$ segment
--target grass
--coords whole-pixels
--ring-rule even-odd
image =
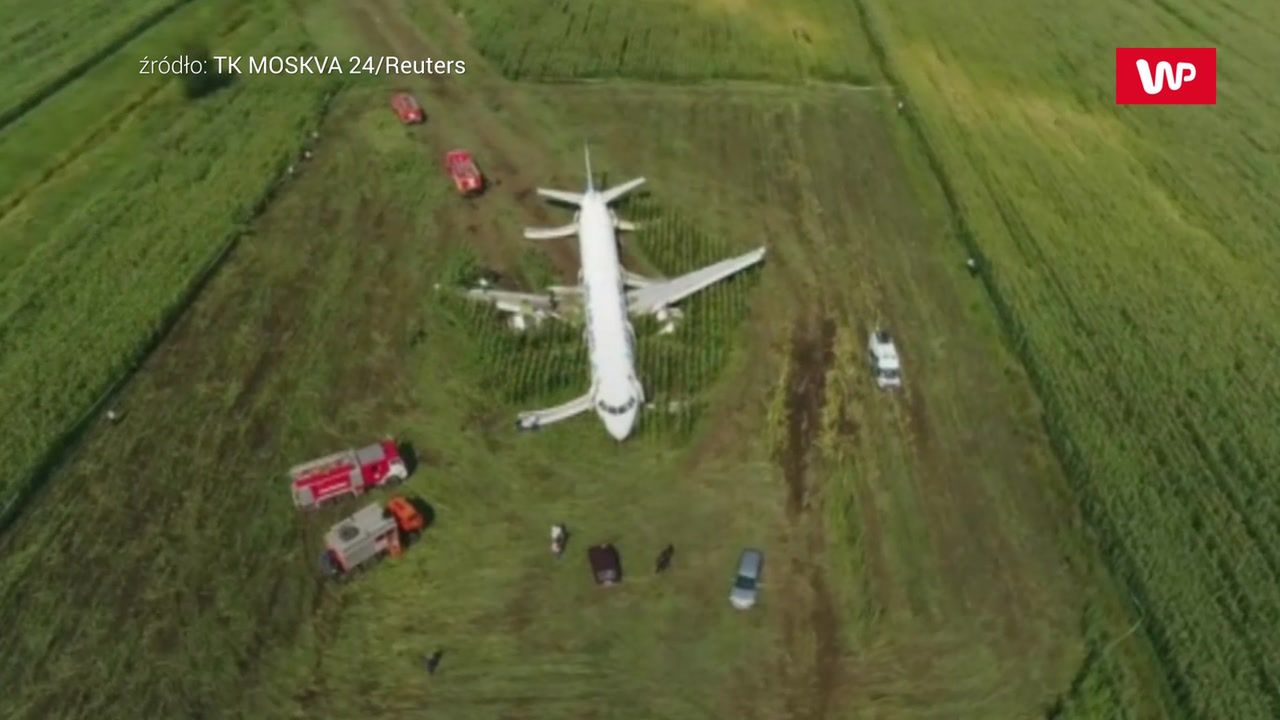
[[[5,24],[4,41],[0,43],[0,61],[7,70],[5,81],[0,86],[0,125],[6,124],[115,51],[120,45],[145,32],[170,13],[185,4],[185,0],[141,0],[123,5],[101,0],[82,0],[33,8],[18,0],[5,0],[0,6],[0,16],[13,19]],[[139,65],[134,63],[129,65],[136,74]]]
[[[1272,241],[1279,214],[1266,196],[1278,177],[1260,158],[1280,141],[1280,126],[1257,119],[1275,116],[1276,102],[1265,68],[1277,58],[1274,7],[1234,1],[1208,7],[1180,1],[1034,9],[1015,3],[986,4],[980,16],[966,3],[916,2],[909,10],[872,0],[866,3],[891,70],[910,92],[911,109],[950,186],[966,232],[987,265],[986,276],[1012,341],[1031,371],[1046,406],[1047,420],[1102,546],[1133,595],[1182,713],[1203,717],[1274,717],[1279,708],[1274,623],[1277,607],[1272,475],[1280,455],[1274,432],[1280,389],[1270,368],[1279,333],[1272,276],[1280,259]],[[1218,45],[1221,55],[1219,105],[1202,108],[1121,108],[1112,104],[1113,48],[1148,45]]]
[[[127,415],[116,426],[94,421],[0,540],[0,657],[6,716],[41,717],[348,717],[437,713],[451,717],[1022,717],[1128,709],[1135,718],[1167,715],[1144,645],[1083,538],[1038,420],[1042,411],[949,232],[952,212],[889,93],[837,86],[597,84],[511,85],[501,75],[554,78],[616,73],[693,80],[718,76],[857,80],[870,66],[853,6],[809,2],[793,18],[729,3],[622,5],[573,42],[531,49],[517,65],[497,34],[499,12],[525,36],[585,20],[585,4],[529,11],[507,4],[465,14],[477,46],[496,61],[450,79],[359,78],[335,97],[311,161],[258,214],[259,202],[318,117],[329,87],[295,78],[240,82],[193,106],[165,87],[98,66],[12,127],[48,149],[25,154],[41,168],[6,185],[0,252],[13,259],[0,279],[0,381],[59,392],[4,395],[0,409],[38,420],[5,451],[27,468],[121,375],[132,378],[113,400]],[[620,213],[649,224],[623,248],[637,272],[673,272],[765,242],[771,250],[763,270],[694,299],[676,337],[639,335],[643,380],[659,393],[695,397],[695,413],[652,421],[634,442],[617,446],[589,417],[529,436],[510,431],[515,412],[581,391],[580,348],[570,327],[521,338],[501,331],[491,315],[431,289],[474,259],[530,286],[571,278],[577,259],[562,243],[522,244],[514,228],[558,221],[530,190],[581,183],[580,144],[588,132],[598,170],[613,178],[644,171],[651,188]],[[418,548],[343,587],[320,584],[312,564],[326,527],[381,494],[308,515],[291,508],[282,473],[292,463],[387,434],[413,442],[422,464],[407,486],[433,504],[438,521]],[[444,4],[366,1],[183,10],[135,41],[161,46],[204,21],[238,49],[469,57],[466,32]],[[865,333],[877,322],[893,327],[903,346],[908,387],[898,396],[872,392],[860,356]],[[767,550],[764,603],[749,614],[729,613],[725,599],[736,553],[747,544]],[[458,145],[473,149],[494,184],[486,197],[462,203],[439,172],[439,155]],[[686,29],[605,73],[589,63],[597,38],[620,45],[642,24]],[[593,541],[614,541],[623,553],[625,584],[605,591],[592,585],[580,553]],[[138,355],[211,257],[234,249],[152,353]],[[428,123],[405,129],[385,107],[386,93],[403,83],[425,102]],[[70,126],[56,109],[104,101],[118,122]],[[570,554],[557,563],[546,554],[547,527],[558,520],[571,528]],[[647,564],[668,541],[678,548],[672,573],[653,578]],[[440,674],[427,678],[420,661],[435,648],[446,650]],[[810,46],[798,54],[795,21],[807,27]],[[709,55],[719,41],[743,50]]]
[[[213,715],[340,717],[434,707],[454,717],[565,717],[597,710],[601,700],[671,718],[708,717],[749,705],[768,718],[825,706],[840,715],[864,700],[843,679],[852,666],[868,668],[881,713],[920,718],[943,706],[954,715],[1023,714],[1066,686],[1083,654],[1074,599],[1058,583],[1072,584],[1050,536],[1023,537],[1017,524],[1042,522],[1035,504],[1007,489],[1021,483],[1015,438],[992,443],[983,483],[964,490],[1001,493],[1006,522],[969,527],[944,522],[955,496],[936,502],[944,467],[965,466],[965,444],[1020,417],[997,370],[986,370],[996,330],[968,315],[969,280],[941,259],[925,262],[937,274],[927,294],[906,286],[907,270],[947,241],[919,210],[910,169],[897,164],[872,98],[840,94],[739,96],[707,117],[699,95],[677,91],[663,101],[593,88],[555,94],[599,133],[598,165],[610,173],[642,164],[623,119],[652,112],[659,135],[684,126],[695,155],[677,147],[649,155],[643,167],[654,181],[650,203],[672,222],[668,245],[641,243],[647,263],[665,269],[664,252],[718,255],[768,237],[773,254],[748,299],[748,323],[703,392],[707,408],[685,436],[653,432],[619,448],[589,420],[528,437],[509,433],[510,417],[525,404],[495,392],[471,340],[479,325],[451,322],[430,287],[471,237],[444,231],[474,212],[456,201],[433,164],[403,161],[416,139],[394,123],[373,88],[340,97],[314,167],[274,204],[121,398],[127,421],[97,431],[3,542],[4,627],[24,627],[22,652],[0,670],[7,684],[20,688],[17,717],[118,712],[134,716]],[[880,493],[895,476],[900,510],[885,504],[858,549],[848,551],[842,527],[817,508],[791,518],[787,486],[764,443],[770,379],[785,377],[793,324],[816,305],[836,314],[847,392],[861,385],[852,360],[857,321],[876,304],[889,313],[962,312],[930,327],[950,344],[932,363],[991,376],[1001,387],[975,396],[940,381],[919,391],[939,404],[919,421],[947,438],[972,414],[991,420],[923,453],[866,457],[854,477],[815,462],[807,479],[814,508],[843,507],[841,477]],[[440,522],[415,551],[340,589],[318,586],[310,562],[324,527],[360,503],[301,517],[290,506],[280,473],[289,463],[386,432],[413,440],[425,462],[408,487],[433,502]],[[736,550],[749,544],[767,547],[770,579],[760,611],[740,617],[721,610]],[[983,538],[1005,537],[1004,557],[1020,559],[996,577],[1004,588],[1045,587],[1023,601],[1039,605],[1009,619],[1011,636],[982,629],[1006,608]],[[598,539],[618,542],[629,578],[614,593],[592,587],[578,552]],[[813,620],[813,609],[830,603],[841,622],[863,589],[887,600],[885,621],[834,632]],[[850,119],[883,150],[852,161],[821,151],[834,133],[849,132]],[[842,284],[854,259],[887,254],[890,297],[867,292],[870,274]],[[576,537],[562,566],[545,555],[546,525],[566,521]],[[647,563],[667,541],[677,545],[676,569],[660,581],[648,577]],[[769,174],[797,146],[811,173],[779,184]],[[940,655],[931,681],[907,688],[898,670]],[[928,342],[901,323],[923,384]],[[447,651],[440,676],[424,679],[420,658],[439,646]],[[895,569],[885,577],[846,564],[849,551]],[[841,211],[824,193],[889,213],[869,221],[856,207]],[[864,415],[890,420],[901,411],[864,396]],[[799,223],[814,196],[829,210],[817,224]],[[964,553],[963,570],[941,573],[949,547]],[[16,593],[36,576],[58,594]],[[763,164],[734,153],[740,142],[761,147]],[[1040,677],[1008,676],[1034,656]],[[81,528],[74,543],[55,542],[66,526]],[[497,189],[484,202],[499,208],[510,194]],[[913,512],[945,529],[933,537]],[[573,132],[547,140],[571,148]],[[766,202],[743,201],[747,192],[767,193]],[[975,620],[963,602],[989,609]],[[829,587],[812,585],[830,567]]]
[[[801,0],[765,8],[744,0],[645,0],[605,5],[587,0],[573,0],[549,6],[513,1],[450,0],[467,22],[476,47],[512,78],[545,79],[630,77],[691,80],[718,78],[794,80],[808,78],[864,83],[875,77],[874,64],[863,39],[854,6],[822,0]]]
[[[323,82],[274,83],[269,79],[246,79],[195,104],[182,98],[175,84],[141,83],[109,73],[84,78],[90,108],[99,88],[142,88],[120,94],[127,111],[113,128],[89,128],[64,139],[46,129],[64,127],[68,103],[54,101],[25,118],[5,140],[17,183],[6,188],[15,200],[0,223],[0,349],[0,383],[11,390],[0,398],[0,410],[11,417],[0,445],[0,458],[10,470],[0,488],[6,511],[16,507],[30,481],[61,444],[61,438],[132,366],[183,303],[196,278],[215,263],[251,219],[319,119],[327,92]],[[260,23],[239,27],[225,38],[228,47],[273,52],[296,48],[301,38],[296,28],[274,27],[277,17],[263,10]],[[144,37],[136,49],[155,45]]]
[[[233,705],[256,717],[292,712],[339,717],[413,704],[424,685],[400,681],[395,696],[362,693],[370,679],[418,678],[420,657],[435,642],[449,649],[444,676],[456,675],[455,717],[485,716],[484,705],[467,710],[471,699],[516,703],[532,688],[560,679],[564,686],[545,690],[541,713],[594,698],[558,694],[609,680],[590,671],[612,655],[614,667],[647,667],[614,691],[619,702],[640,702],[662,680],[670,646],[694,606],[719,625],[687,641],[692,660],[682,666],[689,699],[725,672],[720,658],[763,653],[776,629],[762,621],[746,636],[719,607],[733,545],[747,542],[770,515],[768,464],[734,464],[738,472],[702,475],[703,488],[670,506],[682,483],[675,456],[640,463],[620,453],[591,422],[515,442],[505,432],[508,412],[460,370],[475,354],[465,349],[468,327],[453,327],[431,298],[432,275],[415,270],[448,261],[448,253],[416,237],[434,235],[432,213],[448,190],[431,166],[398,163],[399,151],[377,152],[376,144],[401,132],[387,113],[360,115],[371,99],[367,92],[344,100],[334,113],[360,119],[338,125],[319,165],[261,221],[121,399],[128,420],[90,438],[79,460],[8,539],[3,586],[17,591],[38,571],[58,595],[10,595],[4,627],[23,627],[23,652],[0,671],[22,694],[13,701],[18,716],[117,714],[147,717],[214,713],[247,683],[251,692]],[[434,503],[440,522],[417,552],[338,592],[318,587],[310,561],[320,531],[350,507],[316,517],[299,516],[290,506],[279,470],[293,460],[384,431],[413,439],[425,464],[410,486]],[[623,549],[630,593],[598,596],[579,562],[564,561],[562,583],[545,584],[533,568],[546,561],[543,517],[569,517],[579,553],[590,539],[615,538]],[[683,571],[669,586],[646,580],[649,557],[669,540],[678,543]],[[538,632],[477,634],[477,628],[519,622],[508,606],[525,594]],[[716,487],[735,489],[750,512],[731,513]],[[381,179],[352,192],[331,179],[355,176]],[[324,352],[338,336],[362,348],[356,355]],[[80,527],[76,543],[51,542],[66,523]],[[267,681],[312,667],[295,686],[280,687]],[[529,652],[557,653],[555,662],[525,666]],[[146,467],[146,483],[118,470],[129,463]],[[724,531],[714,544],[699,536],[708,524]],[[361,287],[350,281],[372,274],[387,282]],[[631,507],[631,522],[617,522],[612,508]],[[410,350],[414,327],[424,328],[427,340]],[[562,648],[548,641],[558,634],[577,639]],[[556,611],[586,603],[595,613]],[[352,678],[350,661],[372,671]],[[620,622],[616,613],[641,615],[635,622]],[[74,675],[80,693],[65,692]],[[58,612],[69,601],[77,613]]]

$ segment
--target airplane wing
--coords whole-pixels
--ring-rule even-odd
[[[765,255],[766,249],[762,247],[749,253],[722,261],[670,280],[656,281],[628,292],[628,308],[631,313],[638,314],[654,313],[730,276],[762,261]]]
[[[528,313],[534,311],[541,311],[547,313],[554,313],[557,308],[556,296],[552,293],[541,294],[527,293],[486,288],[474,288],[466,291],[466,296],[472,299],[491,303],[498,309],[505,312],[520,313]]]
[[[522,430],[534,430],[544,426],[565,420],[592,409],[593,401],[591,392],[583,395],[558,406],[541,410],[523,412],[519,414],[516,423],[517,427]]]

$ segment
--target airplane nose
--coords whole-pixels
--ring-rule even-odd
[[[621,415],[612,415],[605,418],[605,425],[607,430],[616,440],[621,441],[628,437],[632,430],[636,419],[636,412],[633,410]]]

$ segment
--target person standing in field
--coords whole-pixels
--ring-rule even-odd
[[[562,524],[554,524],[551,529],[551,553],[559,558],[563,553],[567,542],[567,528]]]
[[[668,569],[674,554],[674,546],[671,543],[660,552],[657,558],[655,568],[655,573],[662,573]]]
[[[433,675],[438,667],[443,655],[443,650],[437,649],[433,654],[426,659],[425,664],[428,673]]]

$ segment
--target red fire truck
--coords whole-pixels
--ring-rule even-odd
[[[300,508],[315,508],[326,502],[352,494],[358,495],[374,487],[394,484],[408,477],[408,471],[394,440],[387,440],[356,450],[347,450],[295,466],[289,470],[293,497],[296,506]]]

